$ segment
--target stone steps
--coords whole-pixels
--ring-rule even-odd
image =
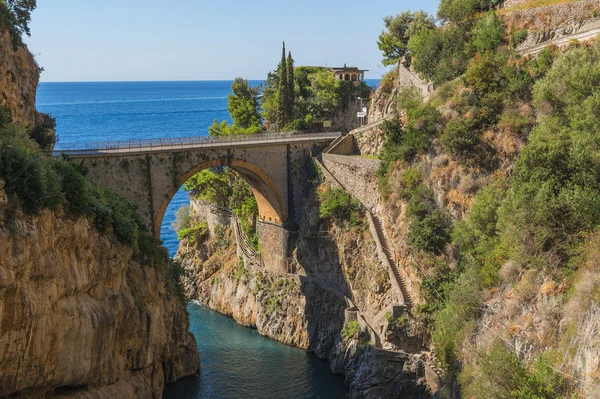
[[[373,219],[378,237],[385,255],[387,258],[391,266],[393,274],[401,290],[405,300],[407,306],[412,308],[413,304],[406,285],[404,280],[401,275],[397,264],[394,260],[390,249],[389,242],[385,234],[383,229],[383,225],[379,217],[373,214]]]

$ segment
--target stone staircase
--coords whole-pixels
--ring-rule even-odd
[[[384,253],[387,258],[389,263],[391,267],[392,272],[399,286],[403,296],[405,300],[405,303],[409,308],[413,306],[413,304],[406,285],[404,280],[401,275],[397,264],[394,260],[390,249],[389,242],[383,228],[383,225],[380,218],[376,215],[372,215],[373,220],[377,234],[379,240]]]
[[[261,254],[251,246],[241,226],[241,223],[239,218],[234,212],[227,208],[213,205],[213,209],[217,212],[224,214],[231,218],[234,229],[234,232],[239,250],[252,266],[258,267],[264,269],[264,260]]]

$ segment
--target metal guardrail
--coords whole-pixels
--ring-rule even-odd
[[[290,142],[305,141],[316,139],[335,139],[343,134],[340,132],[329,132],[325,133],[261,133],[246,135],[232,135],[216,137],[204,136],[200,137],[166,138],[138,140],[119,141],[60,143],[60,148],[53,152],[54,157],[62,154],[73,155],[82,155],[98,153],[126,153],[144,151],[155,151],[181,149],[208,148],[221,147],[233,145],[241,145],[245,144]]]

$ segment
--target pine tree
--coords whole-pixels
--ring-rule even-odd
[[[277,122],[280,129],[284,128],[287,122],[287,116],[288,116],[286,111],[288,103],[289,93],[288,95],[287,72],[287,64],[286,57],[285,42],[283,42],[282,58],[281,62],[279,66],[279,78],[278,99]]]
[[[288,122],[293,121],[295,117],[294,113],[295,101],[295,88],[294,65],[294,61],[292,57],[291,52],[289,52],[287,60],[287,73],[286,80],[288,96],[286,106],[286,117]]]

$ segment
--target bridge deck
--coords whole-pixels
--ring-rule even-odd
[[[328,132],[326,133],[273,133],[246,135],[225,136],[216,138],[208,137],[168,138],[160,139],[106,142],[86,143],[68,143],[53,152],[54,157],[64,154],[73,157],[88,157],[127,154],[138,154],[200,149],[209,149],[232,148],[271,145],[326,141],[333,140],[343,134],[339,132]]]

